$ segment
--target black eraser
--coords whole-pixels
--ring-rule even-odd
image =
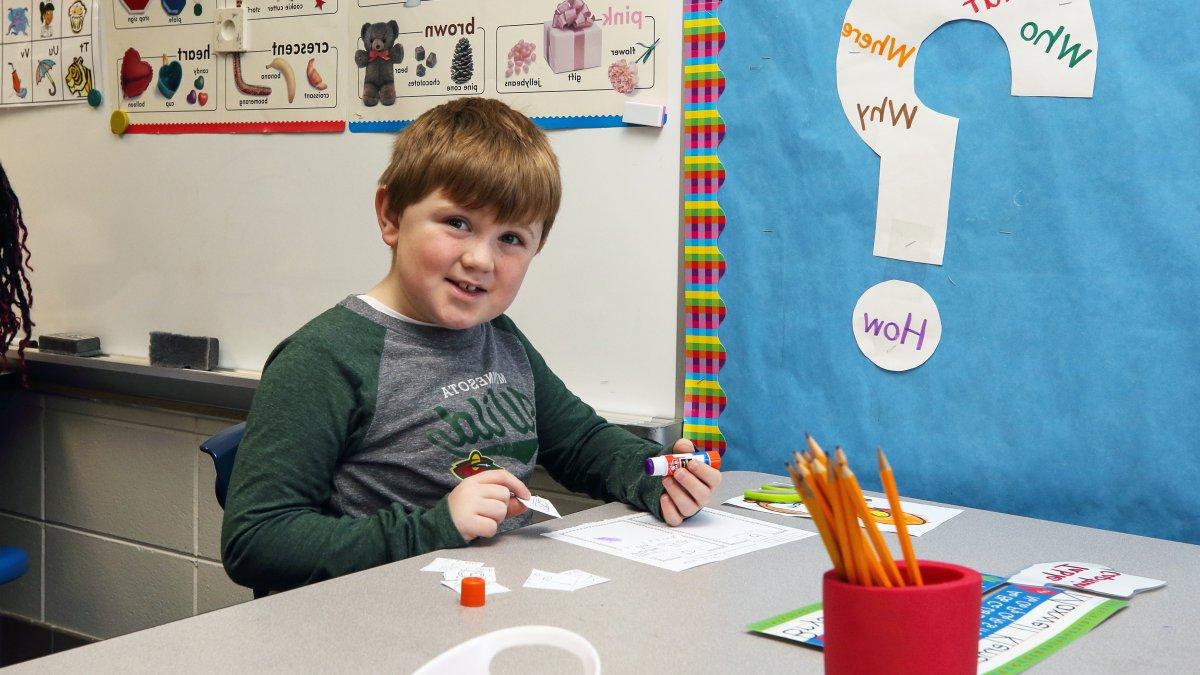
[[[40,351],[52,353],[86,357],[101,354],[101,343],[99,337],[92,335],[72,333],[54,333],[56,334],[41,335],[37,344]]]
[[[219,339],[211,337],[188,336],[164,332],[150,332],[149,359],[152,366],[195,369],[209,371],[217,367],[219,358]]]

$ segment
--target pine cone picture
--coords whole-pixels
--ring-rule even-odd
[[[456,44],[454,50],[451,67],[451,79],[457,84],[463,84],[471,80],[473,76],[473,56],[471,44],[466,38],[460,38]]]

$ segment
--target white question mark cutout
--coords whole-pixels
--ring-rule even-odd
[[[844,112],[857,133],[881,157],[874,256],[939,265],[943,260],[958,119],[923,107],[915,93],[915,64],[919,45],[942,24],[959,19],[974,19],[995,27],[1008,49],[1012,73],[1012,96],[1092,97],[1099,48],[1089,0],[852,0],[844,18],[836,64],[838,89]]]

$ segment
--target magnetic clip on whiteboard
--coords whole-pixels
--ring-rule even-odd
[[[248,34],[248,23],[245,13],[245,8],[240,6],[231,8],[217,9],[214,18],[214,51],[218,53],[236,53],[246,51],[249,45]]]
[[[666,120],[666,105],[627,101],[622,119],[624,123],[628,124],[659,127],[664,127]]]

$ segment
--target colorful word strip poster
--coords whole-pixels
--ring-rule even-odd
[[[671,32],[658,18],[665,14],[666,0],[647,0],[639,3],[590,7],[584,0],[513,0],[482,3],[406,0],[358,0],[350,10],[348,53],[352,55],[354,91],[348,93],[351,131],[392,131],[400,128],[428,109],[460,96],[484,96],[500,99],[547,127],[619,126],[627,100],[666,103],[663,66],[658,51],[664,32]]]
[[[1084,634],[1127,605],[1125,601],[1107,599],[1080,592],[1012,585],[985,597],[982,601],[978,669],[980,675],[1008,675],[1021,672],[1041,661]],[[750,631],[823,649],[823,611],[821,603],[817,603],[750,625]],[[983,592],[987,593],[989,575],[985,575]]]
[[[90,0],[2,0],[0,20],[3,30],[0,40],[0,62],[5,70],[4,77],[0,82],[0,109],[12,109],[37,105],[78,103],[87,101],[90,90],[99,87],[101,59],[96,41],[100,26],[98,6]]]
[[[116,75],[108,90],[131,120],[126,133],[172,133],[304,131],[343,131],[345,117],[338,94],[338,77],[346,57],[338,42],[345,30],[343,0],[111,0],[113,28],[107,50],[109,66]],[[214,20],[217,9],[243,8],[245,20],[245,51],[232,53],[217,53]]]

